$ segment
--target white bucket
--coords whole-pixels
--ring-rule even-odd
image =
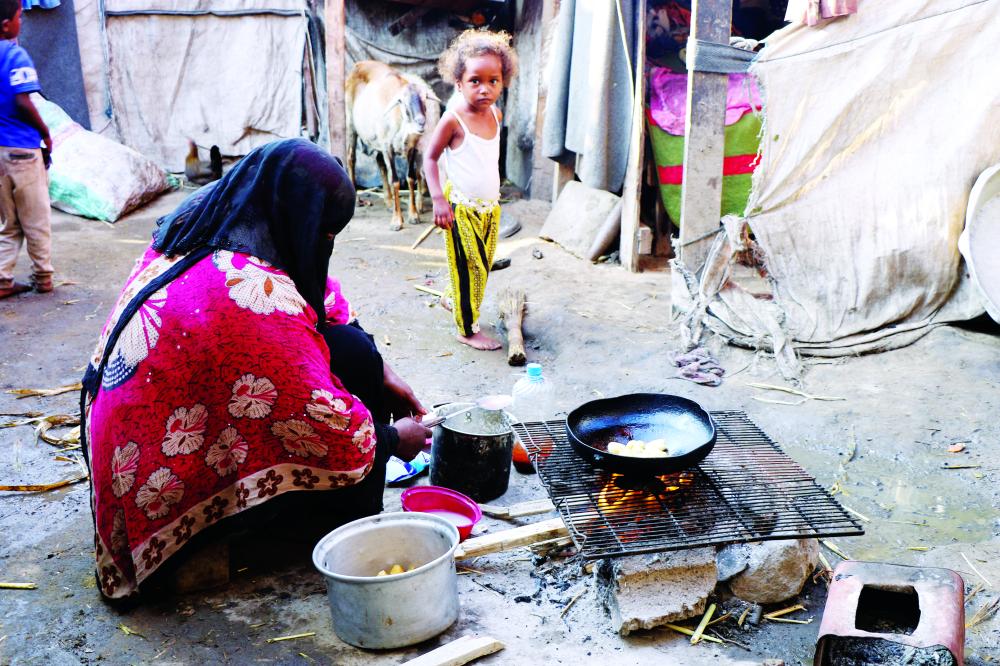
[[[357,647],[379,649],[403,647],[426,640],[444,631],[456,621],[459,607],[454,553],[460,540],[456,527],[442,517],[421,513],[389,513],[357,520],[338,528],[321,539],[313,550],[313,563],[326,579],[334,630],[342,640]],[[389,576],[376,576],[380,570],[389,570],[395,563],[413,571]]]

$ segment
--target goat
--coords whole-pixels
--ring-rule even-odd
[[[423,149],[440,115],[439,101],[428,84],[418,77],[401,73],[386,64],[374,61],[362,61],[355,64],[346,80],[345,91],[347,111],[347,167],[350,177],[354,182],[357,141],[361,141],[363,147],[374,154],[383,181],[386,205],[393,212],[391,226],[394,231],[402,228],[402,217],[395,157],[398,153],[405,158],[409,198],[408,222],[419,223],[419,214],[422,207],[423,175],[421,169]]]

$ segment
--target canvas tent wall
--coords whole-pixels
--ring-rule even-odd
[[[957,247],[970,188],[980,172],[1000,159],[1000,81],[996,73],[996,44],[1000,43],[999,0],[898,0],[861,3],[859,13],[816,27],[792,26],[774,34],[752,69],[764,90],[765,116],[764,140],[747,219],[772,282],[773,299],[753,299],[730,279],[734,251],[740,249],[743,220],[729,220],[728,233],[720,234],[698,281],[692,279],[696,267],[679,266],[675,300],[688,311],[687,330],[694,341],[705,325],[737,343],[774,348],[789,375],[796,373],[795,353],[838,355],[893,348],[911,342],[937,324],[972,318],[984,310],[971,287]]]
[[[115,137],[173,171],[182,170],[189,139],[204,147],[217,144],[225,155],[241,155],[269,141],[306,134],[322,140],[325,136],[325,104],[324,76],[317,73],[322,59],[316,44],[316,34],[307,0],[77,0],[78,29],[92,127]]]

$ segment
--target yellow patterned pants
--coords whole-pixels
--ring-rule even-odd
[[[445,187],[444,195],[451,203],[455,220],[447,237],[446,244],[450,277],[450,295],[455,323],[460,335],[470,336],[479,331],[478,319],[497,242],[501,209],[498,203],[491,207],[469,206],[452,200],[452,186],[450,182]]]

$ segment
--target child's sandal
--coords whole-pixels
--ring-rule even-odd
[[[31,285],[17,282],[12,282],[10,286],[0,288],[0,299],[2,299],[32,290]]]
[[[52,279],[50,276],[42,277],[36,277],[32,276],[32,285],[35,291],[39,293],[48,293],[53,291],[54,287]]]

